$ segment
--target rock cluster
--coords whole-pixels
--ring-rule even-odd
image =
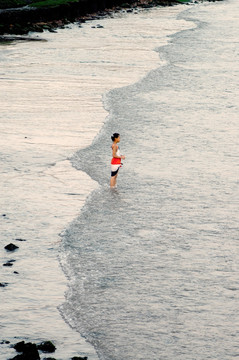
[[[85,20],[95,20],[107,16],[113,16],[111,14],[119,11],[132,12],[137,12],[137,8],[149,8],[157,6],[170,6],[181,3],[185,3],[185,0],[79,0],[76,2],[70,2],[70,0],[66,0],[62,3],[53,7],[32,8],[28,6],[12,9],[0,9],[0,41],[7,41],[3,35],[9,34],[16,35],[25,35],[31,32],[42,32],[45,30],[52,32],[56,32],[57,29],[66,27],[69,23],[78,22],[80,27]],[[196,3],[202,0],[188,0]],[[33,40],[28,38],[23,39],[21,37],[20,40]],[[224,1],[222,0],[206,0],[209,1]],[[15,38],[12,40],[19,40],[19,38]]]
[[[5,287],[9,284],[5,282],[1,282],[0,285],[0,287]]]
[[[18,246],[12,243],[10,243],[4,247],[7,252],[13,252],[19,248]],[[14,259],[10,259],[12,260],[7,260],[6,262],[2,264],[2,266],[7,267],[12,267],[14,262],[17,260]],[[1,282],[0,285],[0,287],[5,287],[9,284],[5,282]],[[16,271],[13,272],[16,274],[18,274],[18,272]],[[21,241],[20,239],[16,239],[16,240]]]
[[[66,2],[55,7],[35,8],[26,7],[17,9],[8,9],[0,11],[0,35],[6,34],[23,35],[32,32],[43,32],[45,29],[51,32],[55,32],[57,28],[65,27],[67,24],[78,21],[80,23],[85,21],[85,19],[90,20],[100,19],[102,16],[106,16],[123,9],[128,12],[132,12],[136,7],[147,8],[159,5],[164,6],[172,5],[176,1],[170,0],[101,0],[96,1],[92,0],[80,0],[77,2]]]
[[[22,354],[20,354],[15,356],[14,358],[8,360],[40,360],[40,356],[37,347],[37,345],[29,342],[30,343],[26,343],[23,341],[14,345],[13,348],[18,352]]]
[[[10,346],[16,350],[19,354],[8,360],[40,360],[40,353],[55,353],[56,348],[52,341],[44,341],[39,344],[37,344],[30,342],[21,341]],[[20,248],[12,243],[10,243],[3,248],[8,252],[13,252]],[[11,267],[16,260],[12,259],[5,262],[3,266]],[[87,360],[87,357],[77,356],[79,357],[73,357],[72,360]],[[9,284],[6,282],[0,282],[0,288],[6,288]],[[5,345],[11,344],[8,340],[1,340],[0,344]],[[56,360],[55,358],[51,357],[46,357],[42,360]],[[21,242],[27,240],[20,238],[14,240]],[[18,274],[18,271],[14,271],[15,274]],[[6,290],[0,290],[3,291],[8,291]]]
[[[10,346],[15,349],[19,354],[8,360],[40,360],[40,354],[43,353],[54,353],[56,349],[55,345],[50,341],[45,341],[39,344],[37,344],[30,342],[21,341],[13,345]],[[86,360],[89,358],[79,356],[75,356],[70,359],[73,360]],[[10,342],[3,339],[0,343],[1,344],[10,344]],[[51,357],[46,357],[42,359],[45,360],[56,360],[55,358]]]
[[[19,247],[12,243],[9,244],[4,247],[4,248],[9,251],[13,251],[19,248]]]

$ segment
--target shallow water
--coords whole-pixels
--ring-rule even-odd
[[[190,28],[173,35],[169,44],[158,48],[159,56],[165,62],[134,85],[111,90],[104,99],[105,108],[110,112],[107,121],[91,145],[75,154],[71,160],[74,167],[85,172],[100,185],[87,200],[80,214],[64,232],[61,256],[61,263],[69,279],[69,289],[61,309],[66,321],[93,345],[100,359],[118,360],[123,359],[224,359],[238,358],[238,341],[239,321],[237,308],[238,298],[238,93],[238,29],[237,24],[238,2],[232,0],[221,3],[207,3],[191,7],[179,15],[179,19],[190,21]],[[127,156],[118,178],[118,188],[109,190],[110,136],[115,130],[121,134],[121,152]]]
[[[91,179],[89,175],[72,167],[70,159],[77,149],[88,147],[103,125],[108,112],[103,108],[102,95],[111,89],[128,85],[134,83],[147,74],[149,70],[159,67],[164,62],[153,49],[167,44],[169,35],[194,26],[191,22],[176,18],[182,7],[154,9],[133,14],[119,14],[113,19],[104,19],[99,22],[105,27],[101,29],[92,28],[93,23],[88,22],[80,29],[76,24],[55,34],[45,32],[41,37],[45,42],[20,42],[2,45],[0,53],[1,111],[1,208],[1,230],[1,263],[15,259],[13,267],[2,267],[1,282],[8,282],[7,288],[1,288],[1,338],[13,343],[21,340],[38,342],[48,339],[54,340],[58,350],[54,356],[63,360],[78,355],[89,356],[90,360],[98,358],[94,348],[62,320],[58,307],[63,303],[67,280],[58,264],[60,234],[79,213],[89,193],[95,189],[101,190],[98,182]],[[17,353],[4,344],[0,346],[0,358],[4,360]],[[10,242],[16,243],[20,248],[14,254],[6,253],[3,247]],[[65,255],[60,247],[61,264],[63,265]],[[17,242],[15,238],[23,238],[25,242]]]

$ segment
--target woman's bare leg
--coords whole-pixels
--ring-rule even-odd
[[[113,188],[114,188],[116,184],[116,180],[118,175],[118,172],[115,176],[111,177],[110,183],[110,187]]]
[[[110,186],[112,189],[115,185],[115,176],[111,176],[110,182]]]

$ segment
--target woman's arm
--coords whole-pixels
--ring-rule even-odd
[[[113,144],[112,147],[112,154],[113,158],[120,158],[121,160],[121,156],[118,156],[116,155],[118,148],[116,144]]]
[[[113,158],[125,159],[125,156],[123,156],[125,155],[119,156],[116,155],[118,148],[119,147],[115,144],[113,144],[112,147],[112,154]]]

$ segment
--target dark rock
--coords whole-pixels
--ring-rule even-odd
[[[26,239],[18,238],[14,239],[17,241],[26,241]]]
[[[47,25],[43,25],[42,28],[45,30],[49,30],[51,27],[50,26],[46,24]]]
[[[3,339],[0,343],[1,344],[10,344],[10,341],[4,340]]]
[[[55,358],[49,357],[47,358],[43,358],[43,360],[57,360]]]
[[[30,343],[25,343],[23,340],[12,347],[18,352],[22,352],[22,354],[16,356],[12,359],[10,360],[40,360],[40,357],[37,348],[36,344]]]
[[[30,343],[26,343],[25,345],[24,354],[29,354],[29,355],[31,354],[34,359],[40,359],[40,358],[37,348],[36,344]],[[33,360],[32,358],[31,360]]]
[[[142,4],[142,8],[148,9],[154,7],[154,5],[152,4]]]
[[[6,287],[8,284],[9,283],[0,283],[0,287]]]
[[[25,358],[23,354],[19,355],[17,355],[14,357],[8,360],[25,360]]]
[[[88,18],[87,16],[87,21],[91,21],[98,20],[101,18],[98,16],[89,16]]]
[[[103,17],[107,15],[107,12],[105,11],[99,11],[98,13],[98,17],[99,16]]]
[[[19,274],[20,273],[16,271],[12,272],[15,274]]]
[[[120,5],[122,6],[120,7],[125,8],[130,7],[130,4],[128,3],[124,3]]]
[[[2,214],[3,217],[6,217],[6,214]]]
[[[42,27],[38,25],[34,25],[33,27],[35,32],[43,33],[42,32],[44,31]]]
[[[14,349],[18,352],[23,352],[24,350],[25,343],[26,342],[23,341],[19,342],[14,345],[13,346]]]
[[[15,24],[10,24],[9,28],[9,32],[10,34],[14,34],[23,35],[27,33],[27,29],[22,25],[18,23],[13,23]]]
[[[56,21],[54,21],[50,24],[55,28],[57,28],[58,24]]]
[[[19,247],[12,243],[11,243],[7,245],[6,244],[5,249],[9,251],[13,251],[19,248]]]
[[[11,259],[13,260],[8,260],[7,263],[4,263],[3,266],[11,266],[14,264],[11,264],[17,260]]]
[[[31,355],[28,355],[23,353],[23,354],[16,355],[16,356],[8,360],[35,360],[35,358],[32,358]]]
[[[72,357],[71,360],[86,360],[89,358],[85,357],[79,357],[81,356],[77,357]]]
[[[54,344],[50,341],[47,341],[43,342],[37,346],[37,349],[43,351],[41,352],[46,352],[50,353],[55,352],[56,348]]]

